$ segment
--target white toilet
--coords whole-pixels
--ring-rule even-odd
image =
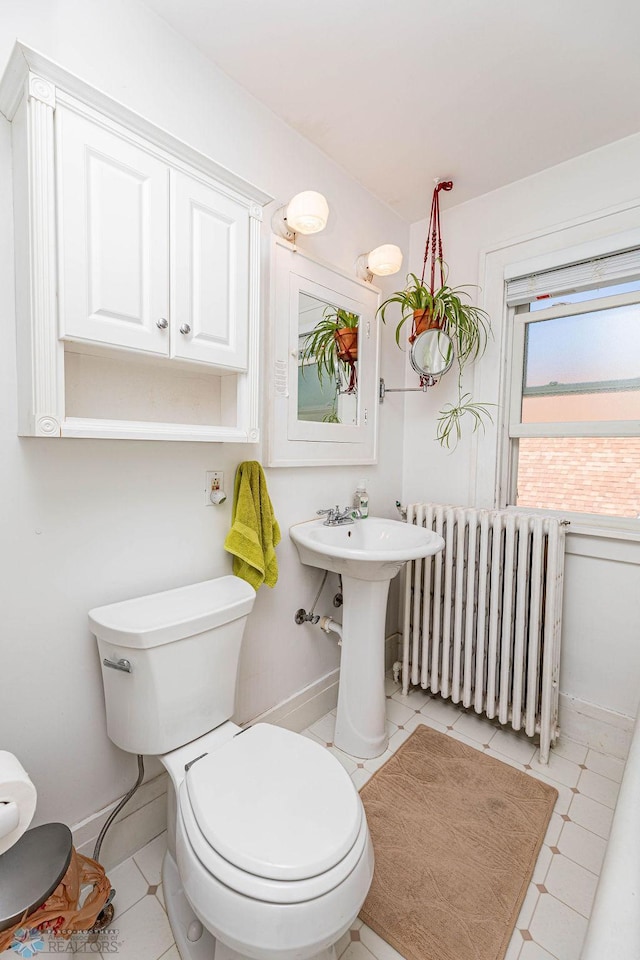
[[[373,874],[373,852],[363,806],[352,781],[337,759],[321,746],[296,733],[266,723],[243,729],[229,721],[234,711],[238,662],[245,622],[255,600],[255,591],[243,580],[230,576],[94,609],[88,618],[98,641],[105,695],[108,735],[115,744],[130,753],[159,755],[173,782],[169,805],[169,844],[163,867],[164,895],[173,932],[183,960],[302,960],[335,957],[334,944],[354,921],[367,894]]]

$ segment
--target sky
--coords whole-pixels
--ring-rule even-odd
[[[526,369],[525,386],[530,387],[558,383],[596,382],[640,378],[640,303],[593,312],[527,324]],[[640,288],[640,283],[608,287],[606,291],[585,291],[537,301],[531,304],[531,313],[547,308],[558,303],[575,302]]]

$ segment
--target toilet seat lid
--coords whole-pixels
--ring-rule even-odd
[[[211,847],[230,863],[251,874],[274,880],[303,880],[326,872],[346,856],[355,843],[362,821],[362,806],[350,777],[336,758],[314,741],[282,728],[266,724],[256,724],[198,761],[186,773],[186,783],[189,802],[199,829]]]

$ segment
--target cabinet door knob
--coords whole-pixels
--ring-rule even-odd
[[[156,321],[156,323],[157,327],[162,330],[166,329],[168,326],[168,320],[165,318],[161,318]]]
[[[191,331],[191,326],[187,323],[183,323],[180,327],[179,329],[181,334],[186,335],[190,333]]]

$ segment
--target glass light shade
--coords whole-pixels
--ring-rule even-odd
[[[389,244],[378,246],[368,254],[367,263],[369,271],[376,276],[384,276],[393,274],[399,271],[402,265],[403,255],[401,250],[397,245]]]
[[[295,195],[288,203],[286,213],[287,226],[293,233],[310,234],[319,232],[325,228],[329,212],[327,201],[323,195],[314,191],[305,191]]]

